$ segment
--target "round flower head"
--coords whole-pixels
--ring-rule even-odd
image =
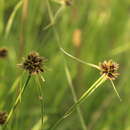
[[[8,52],[6,48],[0,48],[0,58],[5,58],[6,57]]]
[[[42,67],[43,66],[43,62],[44,58],[40,56],[39,55],[37,52],[31,52],[24,61],[22,65],[22,69],[23,68],[29,72],[31,74],[36,74],[40,72],[43,72],[44,71]]]
[[[7,113],[5,112],[0,112],[0,125],[3,125],[6,121],[7,117]]]
[[[119,68],[119,64],[116,63],[111,60],[107,61],[102,62],[104,63],[99,63],[100,71],[101,69],[101,74],[105,74],[108,79],[115,80],[119,74],[117,71]]]

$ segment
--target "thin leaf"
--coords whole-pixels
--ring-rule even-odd
[[[80,59],[73,56],[67,52],[61,47],[60,49],[64,54],[77,61],[88,66],[90,66],[99,70],[100,70],[100,67],[96,65],[89,63],[86,62]]]
[[[68,68],[66,64],[65,66],[65,70],[68,83],[72,93],[74,102],[76,103],[77,102],[77,98],[74,88],[72,81],[72,79]],[[76,107],[79,118],[80,121],[82,126],[83,130],[87,130],[87,127],[84,120],[81,110],[79,106]]]
[[[84,101],[84,99],[88,99],[86,98],[91,95],[95,90],[96,89],[104,82],[106,81],[106,79],[105,75],[102,75],[91,87],[87,90],[86,91],[79,99],[76,103],[72,105],[62,117],[50,128],[50,130],[54,130],[54,128],[55,128],[66,118],[71,115],[76,107]]]
[[[23,2],[24,1],[20,0],[15,7],[10,17],[9,18],[8,23],[7,21],[7,25],[5,29],[5,39],[7,37],[11,29],[12,24],[15,16],[18,9],[22,6]]]
[[[112,80],[110,80],[114,90],[116,94],[120,101],[122,101],[122,100],[114,84]]]

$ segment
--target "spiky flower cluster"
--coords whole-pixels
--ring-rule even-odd
[[[0,48],[0,58],[5,58],[6,57],[8,52],[6,48]]]
[[[7,113],[5,112],[0,112],[0,125],[3,125],[6,121],[7,117]]]
[[[114,80],[118,77],[119,73],[117,71],[119,68],[119,64],[116,63],[111,60],[107,61],[102,62],[104,63],[99,63],[100,71],[101,69],[101,74],[105,74],[108,79]]]
[[[40,56],[39,55],[37,52],[31,52],[27,57],[24,62],[23,61],[22,68],[23,68],[29,72],[31,74],[36,74],[40,72],[43,72],[44,71],[42,67],[43,67],[43,62],[44,58]]]

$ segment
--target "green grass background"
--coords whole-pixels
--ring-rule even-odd
[[[105,60],[113,59],[120,64],[120,76],[114,82],[119,93],[123,100],[120,102],[115,94],[109,81],[106,82],[98,89],[84,102],[80,105],[86,126],[88,130],[130,130],[130,79],[130,61],[129,63],[130,55],[130,0],[74,0],[73,5],[64,9],[58,16],[54,25],[60,38],[60,43],[65,50],[71,54],[85,61],[96,64]],[[37,51],[49,60],[45,64],[46,67],[43,76],[46,81],[42,83],[45,112],[44,120],[45,118],[44,130],[46,130],[58,120],[73,103],[73,97],[70,89],[68,83],[64,69],[64,57],[66,60],[72,79],[77,96],[80,97],[95,81],[100,75],[98,71],[94,69],[79,63],[62,54],[57,45],[56,36],[52,26],[46,30],[42,29],[49,24],[50,20],[46,0],[29,0],[28,7],[26,14],[27,15],[26,19],[22,23],[23,11],[22,12],[23,5],[18,9],[12,22],[9,33],[5,36],[5,31],[11,14],[19,1],[17,0],[0,0],[0,47],[7,47],[9,52],[8,58],[4,59],[0,59],[0,110],[9,112],[23,83],[24,83],[27,77],[27,72],[23,74],[23,70],[16,66],[22,62],[22,57],[25,57],[31,51]],[[33,76],[22,98],[22,100],[10,121],[8,127],[9,130],[39,130],[39,121],[41,116],[40,107],[40,102],[38,98],[37,88],[37,84],[35,81],[35,76]],[[66,119],[58,126],[57,130],[82,130],[82,129],[76,110],[70,117]],[[80,39],[82,39],[80,48],[75,47],[72,41],[74,31],[79,28],[82,34]],[[51,9],[54,15],[60,7],[60,5],[50,0]],[[24,49],[20,48],[21,36],[23,39]],[[19,83],[16,82],[21,78]]]

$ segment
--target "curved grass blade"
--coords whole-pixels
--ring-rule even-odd
[[[87,97],[91,95],[95,90],[96,89],[102,84],[106,81],[106,79],[105,75],[102,75],[91,87],[87,90],[86,91],[75,104],[72,105],[58,121],[50,128],[50,130],[54,130],[54,128],[55,128],[66,118],[72,114],[76,107],[80,104],[86,99],[87,99]]]
[[[9,18],[8,23],[7,21],[7,25],[5,29],[5,39],[7,37],[11,29],[12,24],[16,13],[18,9],[22,6],[23,2],[22,0],[18,2],[13,11],[10,17]]]
[[[110,80],[114,90],[116,94],[120,101],[122,101],[122,100],[114,84],[112,80]]]
[[[100,70],[100,67],[96,65],[89,63],[86,62],[80,59],[73,56],[67,52],[61,47],[60,49],[64,54],[77,61],[88,66],[90,66],[99,70]]]

